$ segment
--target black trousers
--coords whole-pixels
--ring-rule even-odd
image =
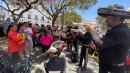
[[[51,45],[42,45],[42,53],[44,53],[49,49]]]
[[[78,52],[78,46],[77,42],[74,42],[73,45],[75,49],[76,52]]]
[[[126,73],[125,70],[124,66],[117,66],[107,65],[99,64],[99,73]]]
[[[33,38],[33,49],[35,47],[37,42],[36,43],[36,38]]]
[[[88,57],[87,49],[88,48],[83,46],[81,50],[80,57],[80,63],[79,63],[82,67],[82,63],[84,59],[84,66],[85,68],[88,60],[86,57],[87,55]]]

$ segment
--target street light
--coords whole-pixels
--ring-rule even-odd
[[[61,29],[63,30],[64,24],[64,10],[63,8],[62,17],[62,25]]]
[[[64,12],[66,9],[67,8],[63,8],[62,13],[62,21],[61,19],[62,23],[61,29],[63,30],[64,26]]]

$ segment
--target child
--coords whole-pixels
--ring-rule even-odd
[[[10,25],[7,32],[8,36],[8,52],[10,57],[13,57],[11,56],[15,53],[19,53],[18,54],[20,58],[20,60],[23,60],[23,54],[22,50],[23,50],[21,47],[22,44],[23,46],[24,42],[23,42],[25,39],[25,37],[21,38],[18,37],[19,34],[16,32],[17,28],[17,26],[15,25]]]

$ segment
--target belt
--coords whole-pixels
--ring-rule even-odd
[[[82,46],[88,47],[89,45],[82,44]]]
[[[112,66],[115,66],[120,67],[124,66],[124,63],[119,63],[121,64],[112,64]]]

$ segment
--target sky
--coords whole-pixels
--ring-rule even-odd
[[[108,5],[119,4],[124,6],[125,10],[129,10],[127,9],[130,8],[130,0],[98,0],[98,2],[94,5],[88,9],[86,10],[81,10],[83,11],[79,10],[77,11],[80,16],[81,14],[81,16],[83,19],[96,22],[96,17],[98,16],[97,13],[97,9],[101,7],[107,7]]]

